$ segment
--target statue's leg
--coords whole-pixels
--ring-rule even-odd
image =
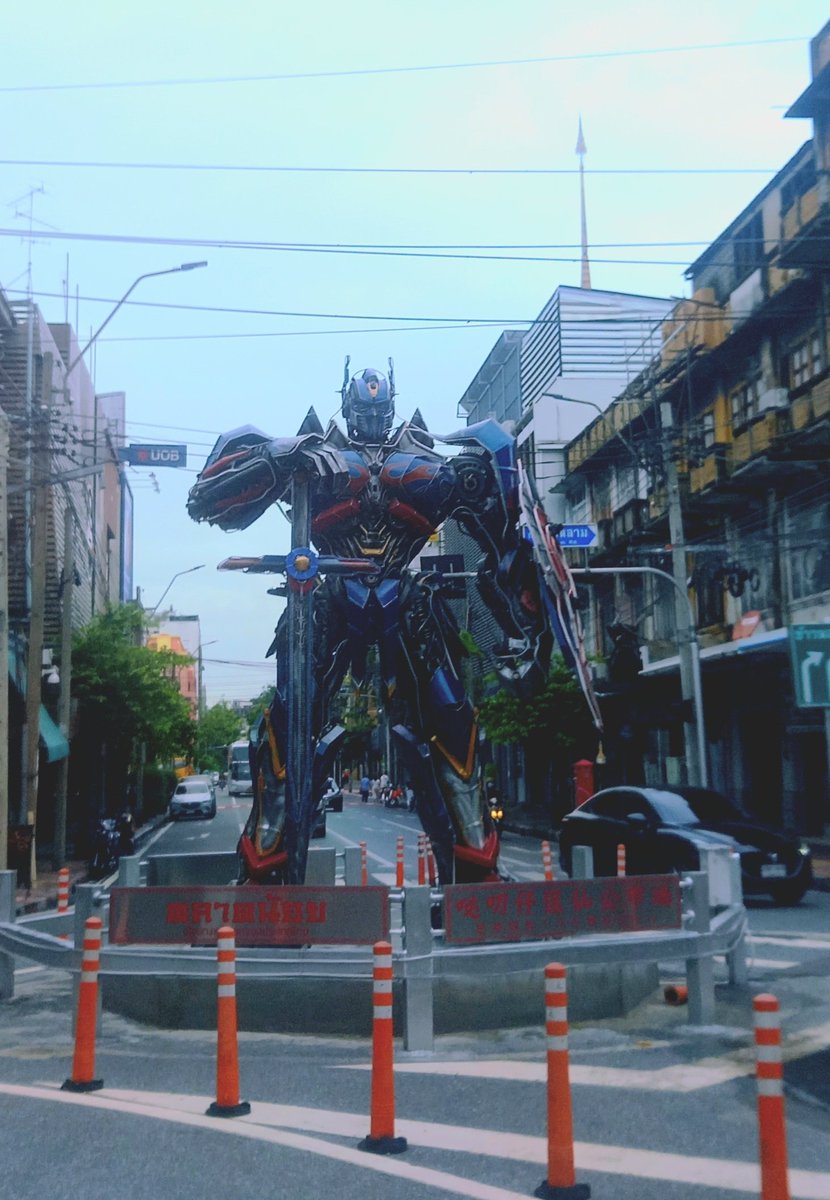
[[[394,729],[416,780],[417,808],[424,828],[433,843],[442,882],[497,881],[498,835],[491,827],[480,785],[477,756],[478,730],[475,713],[462,683],[459,664],[465,652],[453,615],[433,589],[413,579],[402,594],[402,645],[408,671],[401,698],[408,700],[409,722]]]
[[[285,843],[286,809],[287,692],[289,686],[288,623],[284,613],[278,622],[275,639],[277,687],[272,702],[252,730],[250,752],[254,797],[252,808],[239,842],[240,881],[285,882],[285,869],[288,857]],[[314,609],[312,721],[315,750],[312,766],[314,797],[320,793],[331,766],[339,739],[337,730],[329,730],[321,736],[327,724],[330,701],[342,681],[347,659],[341,606],[336,588],[324,583],[316,591]]]

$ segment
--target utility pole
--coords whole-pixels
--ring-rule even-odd
[[[49,442],[53,359],[51,354],[45,352],[42,357],[41,400],[33,428],[35,444],[32,448],[34,493],[32,511],[31,605],[30,605],[24,738],[25,752],[23,763],[23,823],[32,826],[32,882],[36,882],[36,825],[37,819],[41,692],[45,605],[46,573],[48,482],[50,462]]]
[[[74,527],[73,514],[67,494],[63,525],[64,539],[61,596],[62,602],[61,623],[60,691],[58,705],[58,720],[61,731],[68,742],[71,710],[72,624],[75,567],[74,550]],[[68,753],[59,763],[55,800],[53,849],[53,868],[57,870],[64,865],[66,857],[66,830],[69,763],[70,757]]]
[[[9,450],[9,423],[5,414],[0,408],[0,870],[6,870],[8,859],[9,793],[8,780],[9,706],[8,610],[8,550],[7,539],[8,523],[7,478]]]
[[[695,676],[696,664],[693,649],[696,639],[694,620],[688,601],[687,567],[678,471],[673,445],[674,427],[673,409],[670,400],[660,399],[657,406],[663,439],[663,456],[667,490],[669,531],[671,546],[672,574],[675,584],[675,619],[679,652],[684,742],[688,782],[695,786],[706,786],[707,772],[705,731],[700,723],[691,718],[696,695]]]

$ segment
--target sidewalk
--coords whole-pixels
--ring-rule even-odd
[[[37,863],[37,878],[30,889],[18,886],[16,890],[16,911],[18,916],[57,908],[58,872],[52,869],[50,859]],[[72,903],[72,892],[75,884],[88,882],[88,870],[86,862],[70,861],[65,864],[69,868],[70,904]]]

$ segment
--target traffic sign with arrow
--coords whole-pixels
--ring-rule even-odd
[[[795,695],[798,708],[830,707],[830,624],[792,625],[789,632]]]
[[[597,526],[589,524],[566,524],[561,527],[556,535],[561,548],[588,547],[597,539]]]

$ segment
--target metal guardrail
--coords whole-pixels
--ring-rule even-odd
[[[432,909],[442,894],[423,885],[391,890],[393,947],[396,983],[403,992],[403,1033],[405,1049],[426,1051],[433,1049],[435,997],[443,988],[491,988],[496,981],[541,971],[552,957],[572,968],[684,960],[688,995],[688,1017],[691,1024],[710,1024],[714,1016],[714,955],[726,955],[730,983],[746,983],[747,973],[745,946],[746,912],[740,900],[712,909],[708,872],[689,873],[681,882],[683,924],[675,931],[587,935],[540,941],[462,946],[444,944],[442,931],[432,928]],[[105,915],[108,902],[107,892],[97,885],[80,885],[75,889],[74,945],[44,930],[56,921],[55,913],[17,923],[14,918],[14,872],[0,872],[0,1000],[13,994],[13,958],[20,955],[49,967],[69,970],[78,980],[84,922],[89,915]],[[371,981],[372,947],[310,946],[297,950],[278,948],[241,948],[237,950],[237,978],[241,987],[246,981],[333,980]],[[215,980],[215,951],[211,947],[105,946],[101,954],[101,977]],[[137,862],[124,868],[124,880],[137,876]],[[350,878],[355,865],[346,859],[346,879]],[[359,879],[359,848],[355,849]]]

